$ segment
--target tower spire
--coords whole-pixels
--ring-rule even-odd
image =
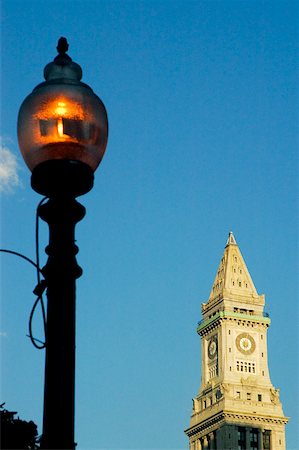
[[[235,239],[232,231],[230,231],[229,234],[226,244],[226,246],[232,244],[237,245],[237,243]]]
[[[222,258],[215,277],[208,301],[208,305],[221,298],[225,298],[229,295],[231,299],[235,299],[238,300],[240,295],[244,298],[257,298],[259,297],[247,267],[232,231],[230,230]]]

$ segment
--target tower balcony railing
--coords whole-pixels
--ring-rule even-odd
[[[263,317],[266,319],[270,319],[270,315],[268,312],[264,312],[260,315],[256,315],[251,313],[250,314],[241,312],[225,311],[218,311],[218,312],[214,314],[210,317],[205,319],[205,318],[201,319],[197,324],[197,327],[199,327],[205,322],[212,322],[217,319],[221,317],[241,317],[241,316],[245,319],[257,320],[261,317]]]

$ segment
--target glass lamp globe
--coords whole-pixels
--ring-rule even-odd
[[[51,177],[56,177],[55,170],[59,172],[61,167],[76,166],[80,163],[87,166],[93,173],[102,160],[107,145],[108,133],[108,123],[107,114],[104,104],[88,85],[80,81],[82,77],[82,69],[66,53],[68,46],[66,38],[60,38],[57,48],[59,55],[45,67],[44,72],[45,81],[34,88],[33,92],[25,99],[20,108],[18,119],[18,137],[20,150],[27,165],[31,171],[42,171],[37,167],[45,167],[45,163],[52,161]],[[39,176],[44,177],[44,173]]]

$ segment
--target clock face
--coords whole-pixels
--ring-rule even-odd
[[[217,338],[215,337],[209,341],[208,348],[208,355],[210,359],[212,359],[216,356],[217,350]]]
[[[243,353],[244,354],[250,354],[254,352],[256,346],[255,342],[253,338],[250,334],[246,333],[242,333],[237,336],[236,341],[236,345],[239,351]]]

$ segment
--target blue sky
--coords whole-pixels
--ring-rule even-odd
[[[1,136],[6,168],[1,203],[1,245],[34,258],[34,231],[35,211],[40,197],[30,189],[30,173],[19,155],[16,132],[16,119],[21,102],[42,79],[43,67],[55,57],[58,37],[66,36],[70,44],[69,55],[83,67],[83,78],[103,100],[108,110],[110,133],[106,154],[97,172],[94,189],[80,200],[87,208],[87,216],[77,227],[76,236],[80,250],[77,260],[85,271],[77,284],[76,440],[80,449],[188,449],[188,440],[182,431],[188,426],[192,403],[200,384],[200,340],[196,333],[196,322],[201,319],[201,303],[207,300],[229,231],[233,230],[258,292],[266,294],[266,309],[273,319],[269,332],[269,363],[272,382],[280,391],[285,415],[292,417],[287,429],[287,450],[298,450],[298,288],[296,275],[298,250],[297,220],[298,72],[296,48],[298,37],[298,4],[290,1],[80,1],[61,1],[2,0],[1,47],[2,76],[1,83]],[[36,278],[33,268],[22,260],[6,254],[1,263],[1,402],[6,401],[6,407],[19,412],[21,418],[34,420],[41,430],[44,354],[34,349],[26,335]],[[46,226],[41,224],[41,263],[45,263],[44,249],[48,238]],[[42,335],[38,316],[35,324],[37,336]]]

